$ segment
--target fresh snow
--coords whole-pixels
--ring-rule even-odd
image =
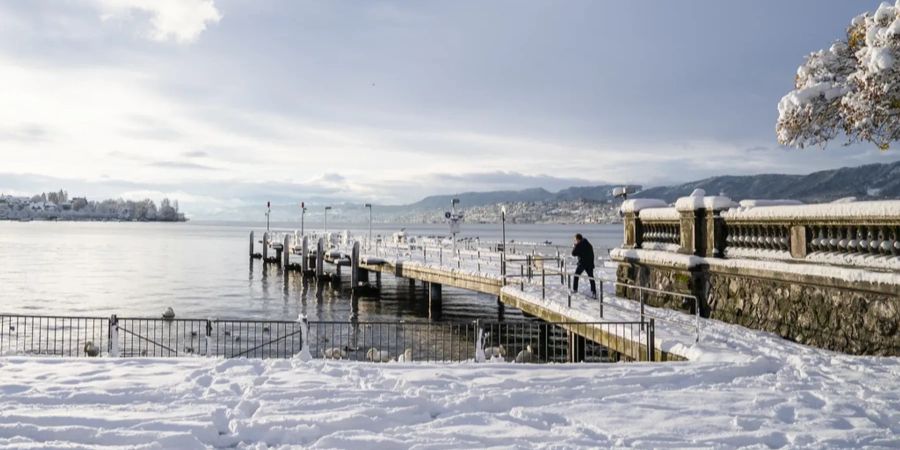
[[[505,363],[376,363],[318,360],[257,360],[190,357],[180,358],[73,359],[9,356],[0,358],[0,449],[13,448],[237,448],[242,449],[291,448],[441,449],[454,448],[738,448],[900,448],[900,358],[858,357],[802,346],[769,333],[702,318],[700,342],[696,342],[696,318],[674,310],[646,307],[646,314],[656,319],[656,344],[659,349],[691,359],[677,363],[571,364],[532,365]],[[603,317],[599,312],[599,301],[577,294],[570,299],[563,285],[552,283],[542,299],[540,285],[506,286],[505,292],[584,321],[639,319],[638,302],[614,297],[614,268],[601,264],[598,276],[606,279]],[[616,250],[616,254],[648,257],[666,252]],[[690,263],[704,258],[668,253]]]
[[[681,216],[677,209],[667,207],[665,208],[650,208],[644,209],[639,212],[639,218],[643,221],[679,221]]]
[[[663,200],[657,199],[630,199],[623,202],[620,209],[624,213],[638,212],[644,209],[653,208],[666,207],[667,205]]]
[[[900,358],[857,357],[803,346],[769,334],[704,318],[701,342],[693,342],[692,317],[675,311],[647,308],[647,313],[657,317],[657,337],[663,348],[692,358],[690,362],[545,365],[498,363],[371,363],[344,361],[259,360],[203,358],[67,359],[12,356],[0,359],[0,448],[285,448],[443,449],[448,448],[600,448],[621,447],[666,448],[821,448],[900,448]],[[634,318],[638,310],[634,301],[606,298],[606,319]],[[575,295],[572,306],[587,317],[597,317],[598,301]],[[532,286],[525,295],[539,301],[540,291]],[[551,301],[566,309],[558,288]]]
[[[803,263],[744,259],[706,258],[692,255],[674,254],[670,252],[638,249],[625,249],[617,248],[611,250],[610,255],[613,259],[634,259],[647,263],[665,265],[688,269],[705,264],[711,267],[722,267],[736,269],[766,270],[778,272],[835,279],[851,283],[867,283],[900,286],[900,272],[895,271],[887,272],[875,272],[871,270]]]
[[[845,203],[837,203],[775,206],[763,206],[746,209],[733,209],[723,212],[722,216],[728,219],[760,219],[771,220],[810,219],[828,219],[844,217],[862,217],[869,218],[892,217],[900,216],[900,200],[886,200],[884,201],[868,201]]]
[[[746,199],[739,202],[740,207],[745,208],[750,208],[766,206],[802,205],[802,201],[787,199]]]

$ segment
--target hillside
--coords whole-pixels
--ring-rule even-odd
[[[806,175],[767,174],[744,176],[719,176],[672,186],[650,188],[639,193],[634,197],[649,198],[659,198],[669,202],[675,201],[679,197],[689,195],[695,188],[701,188],[710,194],[723,194],[736,200],[747,199],[771,199],[782,198],[795,199],[807,202],[825,202],[844,197],[854,196],[860,198],[900,198],[900,161],[886,164],[875,164],[816,172]]]

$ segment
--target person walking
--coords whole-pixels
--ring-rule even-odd
[[[597,294],[595,281],[593,277],[594,267],[594,253],[593,248],[589,241],[580,234],[575,234],[575,241],[572,252],[572,256],[577,257],[578,263],[575,272],[575,277],[573,283],[573,291],[577,293],[578,287],[578,283],[581,273],[586,273],[589,278],[591,293],[596,298]]]

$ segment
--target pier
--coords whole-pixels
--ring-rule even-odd
[[[468,242],[455,249],[438,241],[426,238],[413,238],[409,241],[395,242],[364,237],[354,240],[345,231],[339,240],[336,234],[297,236],[295,232],[265,233],[264,239],[256,242],[264,247],[260,253],[251,248],[249,256],[319,280],[347,276],[354,291],[371,292],[378,289],[382,275],[408,280],[409,284],[422,283],[426,288],[429,317],[439,320],[443,306],[443,290],[448,287],[493,296],[499,306],[517,308],[527,315],[549,323],[559,324],[569,334],[570,352],[576,362],[586,343],[601,345],[617,359],[665,361],[684,360],[684,356],[664,350],[655,345],[654,331],[660,324],[637,328],[609,326],[616,322],[639,321],[649,324],[655,320],[641,302],[609,299],[603,289],[615,285],[615,280],[596,276],[599,295],[597,299],[571,293],[571,281],[574,275],[568,268],[572,261],[557,248],[539,245],[507,245],[508,252],[503,252],[504,246]],[[688,328],[691,335],[699,335],[699,323],[691,315],[685,323],[678,326]],[[317,243],[313,250],[308,247],[310,241]],[[266,257],[273,252],[284,257]],[[692,296],[672,293],[677,296]]]

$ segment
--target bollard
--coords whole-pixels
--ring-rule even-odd
[[[524,278],[525,280],[524,266],[520,265],[520,290],[524,291]]]
[[[648,361],[655,361],[655,319],[651,318],[649,321],[647,337],[647,347],[648,351],[647,358]]]
[[[252,259],[254,255],[254,233],[251,229],[250,234],[249,253],[249,257]]]
[[[291,244],[290,235],[286,234],[284,237],[283,242],[282,257],[283,255],[283,266],[286,271],[290,265],[290,255],[291,251],[290,246]]]

